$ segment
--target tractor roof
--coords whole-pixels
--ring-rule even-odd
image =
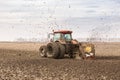
[[[54,31],[54,33],[60,33],[67,34],[71,34],[72,32],[73,31],[65,30],[60,30],[58,31]]]

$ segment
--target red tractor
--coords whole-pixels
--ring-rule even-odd
[[[57,59],[61,59],[65,57],[63,56],[67,56],[71,58],[78,58],[87,59],[91,58],[89,59],[94,59],[95,57],[95,49],[93,44],[89,43],[81,43],[74,39],[72,39],[72,31],[66,30],[63,30],[59,31],[54,31],[54,32],[49,34],[48,37],[49,37],[49,39],[52,34],[53,38],[51,38],[49,43],[46,44],[48,45],[42,45],[39,50],[40,52],[41,57],[51,57]]]

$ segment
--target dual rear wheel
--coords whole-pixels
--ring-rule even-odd
[[[60,59],[64,58],[65,50],[65,49],[64,45],[63,45],[59,43],[48,43],[47,46],[41,46],[39,50],[41,58],[42,57],[51,57],[56,59]]]

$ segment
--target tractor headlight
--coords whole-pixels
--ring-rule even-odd
[[[90,53],[92,51],[92,47],[88,46],[85,47],[85,52]]]

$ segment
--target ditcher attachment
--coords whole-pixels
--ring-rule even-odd
[[[80,51],[80,57],[82,57],[84,59],[95,59],[95,48],[94,44],[90,43],[80,43],[79,49]]]

